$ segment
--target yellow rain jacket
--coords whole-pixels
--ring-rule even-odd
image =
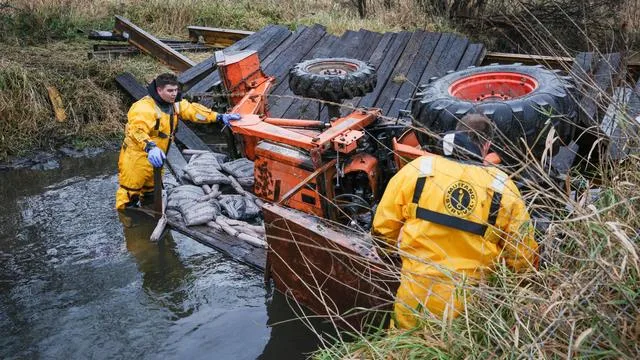
[[[519,192],[514,183],[498,168],[459,162],[443,157],[434,155],[421,157],[404,166],[390,181],[376,211],[373,224],[373,233],[398,250],[402,260],[402,274],[394,308],[394,327],[411,328],[417,325],[417,316],[426,309],[435,316],[451,318],[457,316],[462,309],[464,299],[462,289],[482,279],[498,259],[503,258],[508,266],[517,271],[537,265],[537,244],[533,237],[533,229],[529,224],[530,218]]]
[[[179,118],[200,123],[210,123],[215,121],[217,116],[216,112],[202,105],[182,100],[173,104],[171,114],[162,111],[151,96],[146,96],[133,104],[128,113],[128,122],[125,129],[125,136],[118,161],[119,173],[119,187],[116,194],[116,209],[122,209],[136,197],[145,192],[152,192],[154,186],[152,165],[148,161],[145,148],[149,142],[153,142],[166,154],[171,143],[178,125]]]

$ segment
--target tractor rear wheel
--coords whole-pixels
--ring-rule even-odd
[[[524,66],[519,64],[505,65],[492,65],[480,67],[471,67],[465,70],[454,72],[433,80],[416,94],[412,106],[412,114],[417,121],[434,132],[444,132],[454,130],[459,119],[470,113],[484,114],[494,122],[499,133],[496,138],[497,151],[502,155],[504,160],[513,160],[522,156],[513,155],[514,148],[525,152],[528,148],[536,158],[540,159],[548,145],[546,139],[552,127],[558,140],[550,147],[552,154],[556,152],[561,144],[569,144],[575,132],[576,108],[574,97],[571,92],[574,87],[570,76],[561,76],[558,71],[549,70],[541,66]]]
[[[364,95],[375,88],[377,80],[375,69],[372,65],[360,60],[345,58],[320,58],[303,61],[294,66],[289,73],[289,86],[293,93],[300,96],[336,102]]]

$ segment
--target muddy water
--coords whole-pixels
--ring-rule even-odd
[[[72,358],[165,359],[288,359],[303,358],[319,344],[317,338],[299,321],[286,321],[296,317],[283,297],[264,288],[261,273],[230,260],[216,252],[176,233],[170,233],[157,245],[147,240],[155,224],[147,220],[133,217],[125,219],[132,227],[124,228],[113,208],[113,197],[116,187],[116,154],[108,153],[92,159],[65,159],[59,169],[45,172],[19,171],[0,173],[0,358],[43,358],[66,359]],[[267,326],[284,320],[284,325]]]

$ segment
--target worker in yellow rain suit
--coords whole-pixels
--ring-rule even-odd
[[[128,113],[128,122],[125,129],[125,135],[118,162],[119,172],[119,187],[116,194],[116,208],[121,210],[128,206],[136,206],[146,197],[151,197],[154,185],[153,178],[153,167],[162,167],[179,122],[179,118],[201,123],[209,123],[221,120],[225,125],[229,125],[231,121],[241,119],[239,114],[219,114],[203,105],[181,100],[178,88],[178,82],[175,74],[160,74],[147,88],[149,94],[133,104]]]
[[[538,255],[528,212],[517,188],[504,172],[495,167],[482,165],[482,160],[488,151],[492,134],[492,124],[484,115],[472,114],[460,120],[457,131],[445,135],[442,142],[444,157],[439,155],[423,156],[404,166],[390,181],[377,209],[373,223],[373,233],[399,252],[402,261],[401,280],[394,306],[393,326],[410,329],[418,324],[418,319],[428,312],[440,318],[452,318],[460,314],[465,294],[462,290],[479,281],[489,272],[497,260],[503,258],[508,266],[517,271],[537,266]]]

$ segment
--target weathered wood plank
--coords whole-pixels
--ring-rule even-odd
[[[617,83],[622,64],[622,57],[620,53],[613,53],[611,54],[606,54],[598,60],[592,80],[583,87],[583,96],[579,105],[580,110],[579,119],[580,123],[587,126],[597,125],[598,121],[599,107],[603,106],[600,102],[601,98],[600,94],[603,92],[610,94],[612,89]]]
[[[411,66],[405,76],[406,80],[401,85],[395,97],[395,99],[386,113],[386,116],[393,117],[397,117],[400,110],[410,107],[411,100],[416,90],[418,82],[422,75],[426,66],[430,60],[436,47],[441,34],[439,33],[427,33],[424,37]]]
[[[396,35],[390,46],[386,51],[385,55],[377,72],[378,78],[376,89],[372,92],[363,97],[359,104],[362,107],[372,107],[376,104],[377,100],[387,84],[391,77],[391,74],[405,48],[412,34],[408,32],[401,32]]]
[[[382,37],[379,42],[373,50],[371,55],[368,60],[376,69],[378,81],[376,87],[374,91],[384,85],[381,81],[379,75],[382,62],[387,54],[390,47],[392,46],[397,34],[395,33],[385,33]],[[356,107],[363,106],[361,103],[363,97],[353,98],[352,102]]]
[[[253,34],[255,32],[232,29],[216,28],[198,26],[188,26],[189,37],[192,42],[196,43],[202,40],[203,43],[217,47],[222,48],[230,46],[240,40]]]
[[[226,52],[243,50],[257,45],[266,46],[265,44],[270,43],[270,39],[276,40],[281,37],[281,33],[290,33],[290,31],[283,27],[274,25],[269,25],[259,31],[248,36],[230,46],[224,50]],[[211,57],[202,61],[178,76],[178,80],[182,85],[184,90],[188,90],[197,83],[205,78],[215,70],[215,57],[211,55]]]
[[[206,143],[195,134],[184,122],[180,121],[178,128],[175,135],[177,141],[181,143],[189,149],[198,150],[210,150]]]
[[[482,62],[484,58],[486,53],[486,49],[484,44],[478,43],[473,43],[468,45],[457,68],[458,70],[465,69],[470,66],[479,66]]]
[[[145,87],[139,83],[131,73],[126,72],[116,76],[115,80],[117,84],[131,96],[136,101],[147,95],[147,91]]]
[[[114,30],[120,34],[128,33],[128,42],[132,44],[148,54],[154,57],[171,68],[181,72],[190,68],[196,64],[187,57],[180,53],[174,50],[154,36],[145,31],[134,24],[127,19],[116,15],[115,20]]]
[[[403,79],[405,78],[411,66],[426,35],[426,33],[422,31],[417,31],[412,34],[393,71],[390,76],[391,78],[386,82],[385,87],[378,100],[376,103],[376,107],[382,109],[382,114],[387,115],[391,107],[392,103],[396,100],[396,96],[402,84]]]
[[[187,164],[187,162],[184,157],[178,149],[174,143],[170,148],[166,155],[167,157],[167,163],[172,172],[178,181],[182,180],[182,176],[184,173],[184,169]]]
[[[468,40],[452,34],[445,34],[447,33],[441,35],[433,55],[421,77],[418,85],[426,83],[430,77],[437,77],[445,75],[447,71],[456,69],[465,50],[468,43]]]
[[[266,249],[255,247],[235,237],[233,237],[221,231],[218,231],[206,226],[186,226],[180,214],[173,216],[167,216],[168,223],[172,229],[192,238],[201,243],[217,250],[237,261],[247,264],[259,270],[264,270],[266,263]]]

